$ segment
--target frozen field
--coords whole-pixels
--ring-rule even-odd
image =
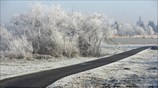
[[[111,64],[94,69],[83,72],[66,77],[61,79],[57,81],[53,84],[48,87],[49,88],[116,88],[114,87],[121,88],[130,88],[157,88],[158,86],[158,74],[157,76],[158,68],[158,55],[156,50],[152,50],[148,49],[148,50],[143,51],[135,55]]]
[[[28,59],[30,60],[24,59],[14,59],[4,58],[0,58],[1,61],[0,66],[0,79],[3,79],[16,76],[22,75],[35,72],[51,69],[57,68],[70,65],[79,63],[88,61],[93,60],[99,58],[97,57],[81,57],[73,58],[59,57],[61,58],[56,58],[42,59],[44,58],[40,59]],[[104,45],[104,50],[103,50],[105,57],[119,53],[135,48],[140,47],[138,46],[127,45],[121,46],[116,46],[110,45],[112,46],[108,45],[109,46],[105,45]]]
[[[97,88],[109,86],[111,87],[116,86],[126,87],[127,86],[138,87],[143,86],[144,88],[148,86],[156,86],[157,79],[158,63],[157,59],[158,55],[156,50],[152,50],[148,49],[128,58],[122,60],[111,64],[94,69],[90,70],[80,73],[69,76],[61,79],[56,82],[48,87],[49,88]],[[71,58],[62,57],[58,58],[38,59],[28,59],[30,60],[24,59],[15,59],[1,58],[0,69],[1,72],[0,77],[1,80],[7,78],[22,75],[41,71],[51,69],[62,67],[75,64],[84,62],[97,59],[99,57],[83,57]],[[103,45],[104,49],[103,52],[107,54],[103,57],[105,57],[119,53],[136,48],[142,46],[140,45],[116,45],[118,46],[112,45]]]

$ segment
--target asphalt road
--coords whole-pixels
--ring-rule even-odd
[[[56,81],[63,77],[77,73],[81,72],[98,67],[109,64],[110,63],[117,61],[130,56],[135,54],[139,52],[148,48],[150,47],[141,47],[136,49],[135,49],[118,54],[108,57],[104,58],[102,58],[95,60],[87,62],[74,65],[64,67],[50,70],[39,72],[31,74],[24,75],[16,77],[5,79],[0,81],[0,87],[3,88],[44,88]]]

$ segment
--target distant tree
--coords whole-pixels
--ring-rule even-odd
[[[143,28],[139,26],[135,26],[134,29],[134,35],[145,35],[146,33],[146,32]]]
[[[137,20],[136,25],[143,28],[144,30],[145,28],[144,22],[141,20],[141,17],[140,15],[138,22]]]
[[[155,25],[154,21],[149,21],[148,24],[148,26],[151,26],[154,31],[154,32],[158,33],[158,30],[157,25]]]
[[[134,35],[134,29],[132,25],[130,24],[121,24],[123,25],[119,25],[118,34],[121,35],[125,35],[123,36],[127,35],[125,36],[130,36]]]
[[[114,29],[118,30],[119,29],[119,25],[117,21],[116,20],[112,26]]]
[[[151,26],[147,26],[146,32],[149,36],[150,35],[154,34],[154,31],[152,27]]]

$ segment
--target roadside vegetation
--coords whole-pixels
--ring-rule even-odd
[[[113,19],[112,18],[108,18],[106,15],[98,13],[84,13],[72,11],[68,11],[62,8],[58,5],[54,5],[50,7],[37,3],[39,4],[31,5],[30,6],[30,10],[22,14],[18,14],[15,16],[10,20],[10,24],[6,25],[1,24],[0,31],[0,57],[2,58],[6,57],[13,58],[35,58],[39,55],[43,55],[55,57],[60,57],[64,56],[69,58],[73,57],[82,56],[86,57],[87,56],[99,56],[101,55],[102,49],[101,44],[104,43],[104,39],[108,39],[113,37],[117,35],[122,36],[148,35],[150,35],[154,34],[154,31],[152,26],[148,25],[143,27],[138,25],[124,24],[119,23]]]

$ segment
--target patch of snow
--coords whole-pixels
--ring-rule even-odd
[[[157,88],[158,86],[158,63],[158,55],[156,50],[152,50],[148,49],[130,57],[121,60],[107,65],[90,70],[65,77],[59,80],[47,87],[48,88],[111,88],[118,87],[125,88],[129,87],[134,88],[150,88],[148,87]]]

